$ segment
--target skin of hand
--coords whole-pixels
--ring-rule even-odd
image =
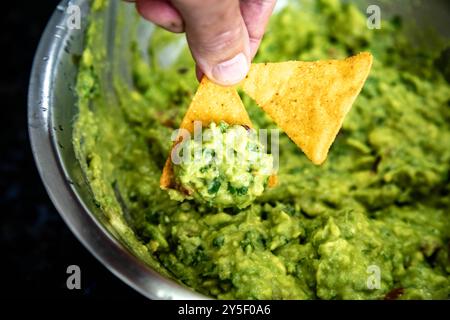
[[[250,64],[258,49],[268,21],[275,5],[276,0],[126,0],[135,3],[138,11],[143,17],[169,31],[177,33],[185,32],[190,50],[197,66],[197,78],[201,78],[203,74],[216,83],[227,86],[236,84],[244,78],[249,70]]]

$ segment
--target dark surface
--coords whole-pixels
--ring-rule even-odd
[[[2,120],[0,146],[0,199],[1,229],[0,233],[2,279],[1,296],[17,298],[66,299],[145,299],[114,276],[89,253],[73,235],[62,220],[49,199],[40,179],[31,154],[26,119],[27,92],[32,60],[41,34],[58,1],[54,0],[45,1],[5,2],[7,8],[3,12],[1,21],[2,51],[7,54],[2,64],[2,78],[0,83]],[[73,263],[81,268],[81,290],[68,290],[66,286],[66,268]]]

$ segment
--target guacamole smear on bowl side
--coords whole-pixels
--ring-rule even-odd
[[[319,167],[312,164],[286,135],[280,134],[278,186],[268,189],[251,204],[242,208],[214,208],[189,199],[181,203],[171,200],[166,191],[159,188],[159,176],[172,147],[171,134],[179,126],[197,86],[193,63],[187,47],[182,48],[176,60],[168,67],[159,63],[160,55],[168,45],[180,43],[184,37],[155,28],[150,41],[147,60],[143,57],[136,41],[129,48],[132,87],[122,75],[115,74],[112,88],[104,82],[104,70],[108,68],[101,39],[105,26],[101,19],[102,6],[94,6],[78,77],[79,112],[74,124],[74,143],[76,154],[97,205],[102,211],[101,221],[133,252],[158,271],[208,296],[225,299],[448,299],[450,291],[449,237],[450,233],[450,85],[436,63],[447,43],[436,40],[435,46],[421,46],[410,43],[398,18],[391,21],[384,18],[381,29],[368,30],[365,14],[353,5],[333,0],[294,1],[272,17],[255,62],[343,58],[362,51],[370,51],[374,57],[371,75],[349,113],[325,163]],[[256,128],[277,128],[250,98],[242,94],[245,105]]]
[[[169,189],[169,194],[172,199],[181,201],[185,199],[196,199],[200,204],[205,203],[211,206],[222,208],[231,207],[244,208],[250,205],[256,198],[262,194],[273,171],[273,160],[272,156],[264,152],[264,147],[259,140],[255,132],[240,125],[229,126],[225,121],[218,124],[212,123],[207,129],[203,130],[201,139],[191,138],[181,142],[177,146],[180,153],[177,160],[178,164],[173,165],[176,182],[181,190]]]

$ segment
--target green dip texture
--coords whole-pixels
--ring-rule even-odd
[[[244,208],[249,206],[256,198],[262,194],[273,171],[273,157],[264,152],[264,148],[255,131],[240,125],[229,126],[225,121],[218,124],[211,123],[208,129],[202,130],[201,139],[190,137],[176,146],[180,154],[174,156],[177,163],[172,166],[177,184],[182,191],[174,190],[169,190],[169,195],[173,200],[195,199],[201,204],[206,203],[210,206],[221,208],[231,207]]]
[[[283,133],[280,137],[280,158],[277,187],[268,189],[250,205],[242,209],[234,208],[214,209],[191,200],[180,203],[172,200],[159,186],[160,174],[171,147],[170,135],[178,126],[197,86],[193,64],[186,46],[170,67],[161,66],[159,58],[166,45],[178,45],[183,37],[157,29],[151,38],[147,62],[136,43],[122,52],[131,58],[132,80],[115,75],[112,86],[103,81],[105,70],[114,70],[102,45],[105,24],[101,17],[107,2],[95,0],[92,9],[92,16],[78,78],[79,113],[74,124],[74,145],[77,157],[101,214],[99,218],[132,252],[158,271],[210,296],[223,299],[448,299],[450,291],[449,237],[450,231],[450,86],[437,64],[442,50],[448,43],[428,36],[433,45],[412,45],[404,34],[403,22],[398,18],[383,20],[381,29],[368,30],[365,15],[353,5],[334,0],[295,1],[273,16],[255,62],[341,58],[363,51],[371,51],[375,58],[371,75],[349,114],[325,164],[314,166]],[[243,95],[244,102],[256,127],[275,128],[271,120],[247,97]],[[377,273],[379,282],[373,280]]]

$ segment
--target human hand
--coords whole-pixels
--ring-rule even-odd
[[[266,25],[274,7],[276,0],[127,0],[136,2],[137,11],[145,18],[169,31],[178,33],[185,32],[192,55],[197,65],[197,78],[201,78],[203,74],[216,83],[223,85],[233,85],[242,80],[248,72],[251,61],[256,53],[264,33]]]

